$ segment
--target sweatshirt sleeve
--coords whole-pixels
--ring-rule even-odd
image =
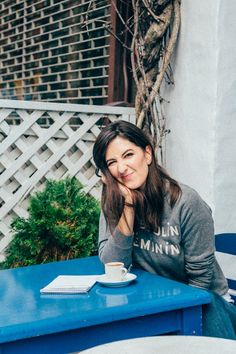
[[[191,285],[209,290],[212,280],[213,274],[213,269],[215,261],[214,232],[214,225],[211,210],[207,204],[202,200],[198,194],[194,191],[189,200],[184,203],[182,210],[182,220],[181,225],[182,237],[185,259],[185,270],[188,280],[189,285]]]
[[[126,236],[121,233],[115,229],[112,235],[107,224],[103,212],[100,216],[99,227],[99,243],[98,247],[99,251],[99,256],[101,260],[104,264],[108,262],[119,261],[124,263],[125,267],[129,267],[131,265],[132,261],[133,238],[133,234]]]

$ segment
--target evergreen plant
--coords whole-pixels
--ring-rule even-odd
[[[27,219],[18,217],[12,222],[11,227],[13,234],[13,238],[6,251],[6,260],[0,264],[1,268],[11,268],[62,260],[83,257],[93,255],[97,253],[97,239],[100,208],[99,203],[95,198],[90,195],[83,192],[81,183],[75,178],[67,178],[59,181],[51,180],[47,181],[44,190],[35,194],[30,201],[29,210],[29,216]]]

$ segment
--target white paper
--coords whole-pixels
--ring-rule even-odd
[[[61,275],[59,276],[58,276],[51,282],[46,286],[39,291],[43,294],[50,294],[48,293],[55,294],[67,294],[84,293],[88,292],[91,288],[96,282],[99,276],[100,275],[79,275],[81,276],[73,275]]]

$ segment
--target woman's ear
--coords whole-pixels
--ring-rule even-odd
[[[150,165],[152,161],[152,149],[150,145],[147,145],[145,148],[145,157],[148,165]]]

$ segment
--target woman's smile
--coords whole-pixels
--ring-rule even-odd
[[[132,173],[129,173],[125,175],[121,175],[121,177],[119,178],[121,178],[123,182],[131,180],[133,176],[134,172],[130,172]]]

